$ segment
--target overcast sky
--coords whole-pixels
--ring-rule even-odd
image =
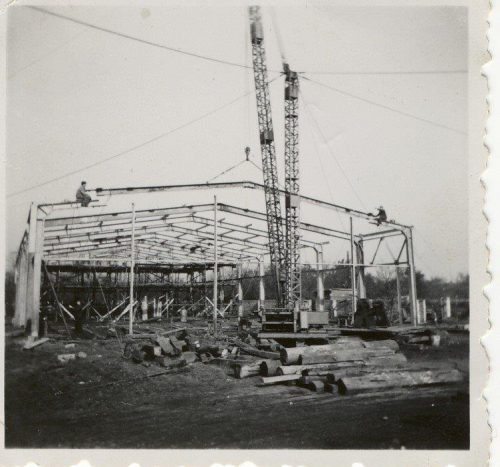
[[[281,67],[279,41],[290,66],[312,80],[301,79],[300,122],[301,193],[370,212],[382,203],[390,218],[415,227],[416,264],[426,275],[450,278],[467,271],[467,15],[465,8],[394,7],[312,7],[263,9],[269,77],[276,77]],[[205,60],[145,44],[23,7],[8,8],[8,43],[7,194],[15,193],[92,164],[99,164],[51,183],[7,198],[7,252],[16,251],[24,228],[30,202],[55,202],[72,198],[82,178],[92,187],[103,187],[205,182],[244,158],[244,146],[252,147],[252,160],[260,164],[255,102],[253,91],[253,75],[250,69]],[[50,7],[46,10],[151,42],[234,63],[252,65],[246,8],[212,7],[138,8]],[[139,207],[171,206],[210,199],[206,191],[192,194],[173,193],[108,200],[109,207],[128,206],[133,199]],[[283,177],[283,77],[270,84],[281,181]],[[264,209],[262,193],[220,193],[220,201]],[[262,174],[251,164],[245,164],[217,180],[262,180]],[[328,215],[303,208],[307,220],[333,226],[348,226],[330,211]],[[346,245],[334,245],[325,253],[329,262],[345,254]],[[135,147],[139,148],[103,163],[99,162]]]

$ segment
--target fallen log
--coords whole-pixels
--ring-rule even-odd
[[[325,392],[329,392],[335,394],[339,393],[338,392],[338,387],[335,383],[331,383],[327,382],[324,386],[324,390]]]
[[[261,372],[259,373],[263,376],[269,377],[270,376],[275,376],[279,373],[276,372],[280,365],[280,361],[278,360],[265,360],[261,363],[260,368]]]
[[[259,357],[264,359],[279,360],[281,355],[277,352],[273,352],[265,351],[260,350],[255,347],[245,343],[237,339],[235,339],[231,342],[242,350],[241,351],[247,354]]]
[[[236,364],[234,366],[234,376],[239,379],[254,376],[259,376],[261,367],[261,361],[254,362],[256,363]]]
[[[330,364],[321,364],[324,366],[319,366],[320,364],[316,367],[304,365],[307,367],[301,374],[308,375],[326,375],[333,372],[351,369],[354,373],[357,369],[360,371],[373,371],[373,368],[387,368],[385,369],[395,368],[400,369],[405,367],[408,363],[406,357],[400,353],[376,357],[370,357],[364,360],[341,362]]]
[[[457,369],[457,365],[454,363],[442,362],[422,362],[408,363],[408,362],[403,365],[398,365],[394,367],[383,367],[371,366],[353,367],[341,369],[331,372],[331,381],[333,382],[346,377],[354,377],[368,375],[366,377],[378,379],[384,376],[390,377],[390,374],[407,373],[411,374],[429,371],[442,372],[451,371]]]
[[[322,355],[326,354],[330,355],[334,352],[342,350],[358,349],[362,349],[363,347],[362,341],[354,340],[352,341],[341,341],[341,342],[324,345],[306,346],[287,348],[282,348],[280,352],[280,359],[283,364],[288,365],[300,363],[300,358],[307,354]]]
[[[454,368],[453,370],[437,371],[438,370],[418,371],[380,372],[381,373],[353,377],[347,376],[340,379],[337,382],[339,393],[352,395],[367,392],[375,392],[398,387],[414,387],[436,385],[442,385],[461,382],[463,378],[462,374]]]
[[[315,392],[322,393],[325,391],[325,384],[323,381],[319,380],[312,380],[305,386],[309,389]]]
[[[277,375],[294,374],[303,374],[307,375],[311,372],[310,374],[323,374],[318,372],[323,372],[324,370],[325,374],[337,369],[347,367],[356,366],[360,366],[365,365],[365,361],[361,360],[352,361],[329,363],[324,363],[305,365],[298,365],[282,366],[278,367],[277,371]]]
[[[389,339],[384,340],[368,341],[363,341],[363,347],[367,348],[368,349],[375,349],[388,348],[393,350],[396,352],[400,350],[399,345],[395,340]]]
[[[371,357],[380,357],[394,354],[393,350],[385,348],[377,349],[364,349],[360,349],[331,351],[321,351],[311,350],[307,351],[299,357],[299,364],[306,365],[316,363],[329,363],[345,361],[360,360],[364,360]]]
[[[291,381],[295,381],[300,379],[301,375],[281,375],[283,376],[263,377],[261,379],[261,385],[270,385],[274,384],[287,383]]]

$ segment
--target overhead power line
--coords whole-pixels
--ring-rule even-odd
[[[162,49],[204,60],[241,68],[252,69],[251,66],[213,57],[203,55],[181,49],[160,44],[116,31],[90,23],[74,18],[37,7],[33,6],[29,6],[30,9],[78,24],[87,27],[118,36],[123,38]]]
[[[100,26],[78,19],[74,18],[41,8],[33,6],[28,6],[27,8],[83,26],[111,34],[147,45],[196,58],[203,60],[231,66],[249,70],[254,70],[251,65],[234,62],[227,60],[200,54],[182,49],[161,44]],[[306,74],[339,75],[390,75],[394,74],[398,75],[413,74],[452,74],[467,73],[467,70],[449,70],[395,71],[314,71],[300,71],[297,73]],[[282,60],[284,57],[283,45],[280,35],[278,38]],[[272,19],[275,26],[276,32],[279,36],[279,31],[277,28],[277,22],[274,12]],[[280,72],[280,70],[268,70],[275,72]]]
[[[228,107],[247,96],[251,91],[240,96],[215,109],[205,113],[198,117],[157,136],[137,145],[113,155],[100,160],[86,166],[82,167],[45,181],[22,190],[7,194],[6,198],[10,198],[57,181],[76,174],[83,171],[97,166],[109,161],[123,156],[161,139],[204,119]],[[276,76],[268,82],[271,83],[276,80],[279,76]]]
[[[362,206],[363,206],[366,211],[367,209],[361,198],[357,192],[345,171],[337,158],[335,154],[331,149],[327,139],[311,110],[309,104],[305,99],[301,90],[300,93],[303,101],[305,105],[306,110],[315,126],[323,141],[323,142],[331,156],[335,161],[341,172],[350,186],[354,194]],[[324,173],[325,173],[320,157],[319,159]]]
[[[446,75],[455,74],[465,74],[469,72],[466,70],[420,70],[422,71],[414,70],[415,71],[407,70],[402,70],[400,71],[300,71],[299,73],[305,74],[320,75],[429,75],[442,74]]]
[[[466,132],[443,124],[417,116],[404,111],[399,110],[389,106],[356,95],[315,80],[304,76],[303,79],[325,88],[329,89],[335,92],[352,98],[384,109],[404,116],[416,120],[441,128],[454,132],[458,134],[466,135]]]

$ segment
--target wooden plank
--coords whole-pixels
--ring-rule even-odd
[[[305,333],[283,332],[259,332],[257,335],[258,338],[269,339],[298,339],[302,340],[321,339],[328,339],[328,334],[323,332],[321,333]]]
[[[299,380],[301,376],[299,375],[282,375],[284,376],[262,377],[261,380],[261,385],[270,385],[275,384],[286,383],[291,381],[295,381]]]
[[[24,350],[28,350],[34,348],[47,342],[51,339],[48,338],[47,337],[36,340],[28,339],[24,346],[23,347]]]

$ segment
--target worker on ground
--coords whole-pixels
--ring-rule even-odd
[[[377,227],[378,226],[380,226],[382,222],[386,222],[387,220],[387,215],[385,210],[382,205],[376,210],[379,211],[375,214],[371,214],[369,215],[375,217]]]
[[[80,300],[77,300],[75,304],[73,312],[74,318],[74,328],[75,334],[80,337],[83,333],[84,315],[84,311]]]
[[[76,199],[83,207],[87,207],[92,200],[90,196],[88,194],[86,190],[86,181],[82,181],[81,184],[76,193]]]

